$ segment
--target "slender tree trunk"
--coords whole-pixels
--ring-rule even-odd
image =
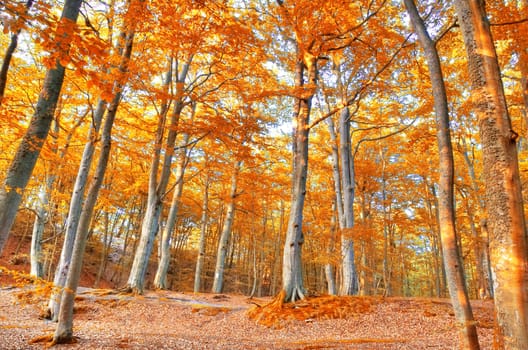
[[[154,281],[154,287],[160,289],[167,289],[167,274],[171,257],[170,248],[170,243],[176,222],[180,202],[183,190],[183,179],[187,162],[186,146],[190,136],[185,132],[182,139],[182,146],[179,153],[179,159],[175,175],[176,177],[176,183],[166,225],[161,238],[160,245],[161,255]]]
[[[309,120],[312,100],[315,91],[307,91],[306,97],[298,98],[295,113],[295,124],[293,136],[293,165],[292,188],[292,199],[283,253],[282,289],[284,293],[284,300],[292,302],[306,297],[303,283],[302,260],[302,246],[304,242],[304,236],[302,230],[304,205],[306,194],[306,186],[308,171]],[[314,56],[300,57],[296,65],[295,82],[296,87],[300,88],[304,87],[304,79],[305,67],[309,68],[308,73],[308,89],[314,89],[316,80],[316,60]],[[304,62],[305,57],[309,62]]]
[[[101,187],[108,162],[111,146],[111,131],[121,95],[121,87],[113,101],[109,107],[102,134],[101,147],[101,151],[95,172],[83,206],[74,242],[73,250],[70,269],[68,269],[67,276],[60,302],[60,308],[58,316],[58,322],[53,339],[53,343],[58,344],[71,342],[73,338],[73,315],[74,301],[81,274],[83,257],[92,218],[97,198]],[[132,46],[133,32],[127,38],[127,46]]]
[[[107,105],[105,101],[100,100],[95,111],[92,125],[88,136],[89,140],[85,146],[77,174],[72,194],[68,215],[66,222],[66,231],[59,261],[54,278],[54,289],[51,295],[48,307],[48,316],[53,322],[57,320],[62,292],[70,266],[74,243],[82,208],[85,190],[87,182],[101,124]]]
[[[38,198],[35,208],[35,217],[32,234],[30,250],[30,274],[38,278],[44,278],[44,271],[42,251],[42,243],[45,227],[45,225],[49,218],[49,198],[53,184],[57,175],[55,174],[51,174],[46,177],[45,183],[40,186],[37,198]],[[54,127],[54,133],[58,136],[59,128],[57,120],[55,120]],[[52,153],[57,153],[56,137],[55,136],[52,148]],[[60,107],[56,109],[60,112]]]
[[[332,218],[331,236],[327,250],[329,254],[333,253],[335,247],[336,231],[338,226],[337,224],[335,215],[337,215],[338,220],[340,223],[344,216],[343,211],[343,206],[341,186],[341,177],[339,171],[339,155],[336,131],[335,130],[334,122],[332,118],[327,118],[326,121],[330,136],[332,153],[331,154],[333,179],[334,183],[335,199],[334,206],[337,211]],[[331,296],[337,294],[337,290],[335,277],[333,267],[331,263],[327,263],[325,266],[325,271],[328,287],[328,292]]]
[[[199,247],[196,266],[195,272],[194,285],[194,292],[196,293],[200,292],[201,288],[201,276],[203,268],[206,251],[205,247],[206,241],[206,235],[208,224],[208,208],[209,194],[210,176],[208,172],[205,179],[204,194],[202,204],[202,208],[201,223],[200,234]]]
[[[158,171],[160,160],[160,153],[163,142],[163,134],[165,121],[166,107],[162,108],[158,129],[154,155],[152,161],[149,179],[149,189],[147,210],[143,219],[140,240],[134,258],[126,288],[140,294],[143,293],[145,276],[155,237],[159,228],[159,221],[162,209],[162,200],[165,195],[170,175],[170,171],[181,112],[185,106],[183,102],[184,82],[192,60],[192,55],[185,63],[176,81],[176,90],[175,105],[171,117],[168,134],[165,143],[164,159],[160,175],[158,181]],[[172,67],[168,73],[165,85],[168,86],[172,78]],[[163,105],[166,106],[166,100]],[[177,68],[175,73],[178,74]]]
[[[231,181],[231,187],[229,201],[226,208],[226,214],[222,232],[219,239],[217,255],[216,264],[212,289],[212,293],[221,293],[223,286],[225,264],[227,255],[235,213],[235,207],[237,192],[237,185],[238,175],[242,161],[236,160],[234,166]]]
[[[7,83],[7,77],[12,57],[17,47],[18,43],[18,38],[21,32],[21,29],[17,29],[11,36],[11,40],[9,45],[4,56],[4,59],[0,71],[0,107],[2,104],[5,92],[5,88]],[[33,4],[34,0],[27,0],[26,3],[25,15],[30,10]]]
[[[487,225],[487,219],[485,218],[486,208],[485,200],[481,197],[479,185],[476,177],[473,163],[468,154],[467,144],[463,138],[462,140],[461,151],[466,164],[468,167],[468,171],[471,181],[471,185],[473,196],[476,200],[481,214],[480,227],[480,234],[476,235],[476,252],[477,266],[482,266],[482,271],[479,271],[479,275],[481,275],[483,279],[482,290],[479,290],[479,294],[484,298],[489,297],[493,297],[493,286],[490,267],[489,256],[489,237]]]
[[[122,83],[116,82],[114,87],[115,95],[112,101],[109,105],[101,136],[101,149],[96,169],[83,206],[74,240],[73,250],[70,269],[68,270],[66,280],[60,302],[60,308],[58,316],[58,322],[53,339],[54,344],[68,343],[72,341],[73,337],[73,310],[75,297],[80,278],[82,267],[82,263],[93,214],[98,195],[103,182],[110,154],[112,137],[111,134],[112,129],[122,95],[123,87]],[[128,69],[128,65],[130,60],[135,32],[132,30],[121,36],[124,42],[124,46],[119,67],[120,72],[123,76]],[[139,0],[140,4],[144,1]]]
[[[342,225],[341,223],[344,219],[343,201],[342,198],[343,198],[341,186],[341,176],[339,170],[340,169],[339,162],[339,154],[337,137],[335,129],[334,122],[332,118],[327,118],[326,121],[327,124],[331,142],[331,147],[332,151],[331,155],[332,165],[332,172],[333,176],[336,201],[335,205],[337,210],[338,220],[340,223],[340,228]]]
[[[30,251],[30,274],[38,278],[43,278],[44,271],[42,261],[42,241],[45,225],[47,218],[47,210],[46,208],[49,202],[48,197],[48,186],[42,186],[39,190],[38,199],[39,203],[36,209],[36,216],[33,227]],[[49,183],[49,179],[45,182]]]
[[[169,106],[168,100],[164,100],[160,112],[158,122],[154,153],[151,164],[149,180],[147,203],[145,213],[142,222],[140,239],[135,251],[134,258],[128,280],[126,289],[139,293],[143,293],[145,276],[155,237],[158,231],[159,217],[161,213],[162,205],[161,196],[164,194],[159,192],[161,179],[158,183],[158,175],[165,124]],[[164,84],[167,91],[172,80],[172,58],[169,62],[169,67]],[[167,172],[161,176],[167,176],[167,184],[169,175],[171,175]]]
[[[325,277],[327,285],[327,291],[329,295],[336,295],[337,291],[334,270],[334,266],[331,260],[326,262],[325,261],[324,269]],[[330,228],[329,227],[330,235],[326,251],[329,257],[333,256],[335,252],[335,239],[337,228],[336,216],[335,209],[336,206],[334,201],[333,206]]]
[[[439,226],[448,286],[455,314],[459,324],[461,335],[461,346],[465,349],[479,349],[478,337],[475,323],[466,287],[462,260],[457,242],[455,223],[454,194],[454,160],[450,132],[447,96],[439,57],[435,44],[431,39],[414,3],[414,0],[404,0],[409,16],[423,48],[428,64],[433,93],[437,127],[437,139],[439,155],[439,171],[440,175],[438,200],[439,204]]]
[[[383,272],[384,296],[392,296],[392,272],[391,265],[392,257],[390,243],[389,227],[390,223],[390,209],[386,208],[391,204],[387,204],[386,177],[385,179],[386,161],[384,156],[384,152],[381,145],[379,154],[381,165],[381,189],[382,195],[381,195],[383,215]]]
[[[355,193],[355,184],[354,159],[351,150],[350,117],[348,108],[344,108],[341,113],[340,118],[340,137],[341,177],[343,197],[343,219],[341,222],[341,245],[342,267],[342,277],[340,291],[340,295],[353,295],[358,293],[358,281],[356,268],[354,258],[355,260],[354,245],[352,235],[352,229],[354,225],[354,210],[353,206]]]
[[[65,76],[65,68],[58,59],[55,67],[47,71],[44,82],[35,110],[36,111],[8,169],[4,184],[0,188],[0,255],[8,237],[24,192],[48,134]],[[74,27],[71,23],[76,23],[82,0],[65,0],[59,26],[56,31],[57,48],[64,51],[58,52],[59,56],[67,56],[72,42]]]
[[[490,236],[490,258],[493,275],[496,318],[497,322],[496,343],[501,347],[512,350],[528,349],[528,246],[523,206],[522,191],[519,173],[516,142],[519,134],[513,131],[504,93],[498,61],[483,0],[456,0],[455,5],[467,52],[469,73],[472,85],[472,94],[479,125],[483,154],[484,179],[486,188],[486,206],[488,214],[488,225]]]

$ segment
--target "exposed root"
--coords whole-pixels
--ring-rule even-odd
[[[134,288],[127,285],[118,289],[116,289],[117,295],[140,295],[144,294],[143,291],[139,290],[138,288]]]
[[[372,311],[372,306],[380,303],[380,298],[371,297],[335,296],[308,297],[302,300],[292,303],[285,303],[284,298],[285,294],[283,290],[269,303],[263,306],[256,306],[251,308],[247,313],[249,318],[255,320],[259,324],[274,328],[279,328],[283,327],[285,322],[297,320],[309,322],[314,320],[348,318],[358,314],[368,313]]]
[[[58,344],[73,344],[78,342],[78,337],[73,336],[69,337],[61,337],[57,338],[54,334],[48,334],[46,335],[40,336],[33,338],[28,341],[29,344],[37,344],[44,343],[44,347],[47,348],[51,347]]]
[[[60,337],[54,336],[52,341],[50,342],[52,343],[48,343],[48,346],[52,346],[60,344],[73,344],[78,343],[78,340],[79,338],[75,336],[68,336]]]
[[[33,338],[28,341],[29,344],[34,344],[43,343],[47,343],[44,345],[48,346],[52,346],[50,345],[53,341],[53,334],[46,334],[48,335],[44,335]]]

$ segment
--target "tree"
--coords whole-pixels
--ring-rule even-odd
[[[20,26],[13,31],[11,35],[11,40],[9,45],[6,51],[0,70],[0,107],[4,97],[5,89],[7,82],[7,78],[12,57],[18,45],[18,39],[22,29]],[[27,0],[25,6],[25,11],[24,16],[29,10],[33,4],[34,0]]]
[[[231,186],[230,193],[226,209],[226,212],[222,229],[218,244],[217,257],[212,290],[213,293],[221,293],[224,279],[224,272],[227,252],[235,215],[237,191],[237,185],[238,177],[242,163],[242,161],[237,159],[233,163],[233,169],[231,177]]]
[[[204,190],[202,204],[202,212],[201,217],[199,245],[195,270],[194,285],[193,289],[195,293],[200,292],[201,288],[201,283],[202,279],[201,276],[203,268],[206,249],[205,249],[206,239],[206,235],[208,224],[207,222],[208,220],[209,195],[210,179],[211,176],[209,170],[206,170],[206,175],[204,182]],[[207,159],[206,161],[206,167],[207,165]]]
[[[434,42],[431,38],[413,0],[403,0],[415,31],[426,56],[432,86],[436,119],[437,139],[439,155],[439,188],[438,199],[439,205],[438,212],[439,224],[447,281],[455,314],[460,325],[462,347],[466,349],[479,349],[478,337],[473,315],[465,283],[463,265],[458,245],[455,221],[454,196],[454,159],[450,132],[448,102],[439,55]]]
[[[100,93],[95,111],[92,106],[87,107],[87,112],[91,110],[91,121],[87,137],[87,141],[84,147],[76,176],[69,203],[68,214],[66,220],[65,235],[61,251],[59,262],[56,269],[53,282],[55,287],[51,294],[48,306],[47,317],[53,321],[57,321],[63,289],[70,269],[74,245],[85,198],[85,194],[96,148],[99,141],[100,131],[107,108],[109,103],[108,98],[104,97],[104,93]],[[108,41],[112,44],[112,36],[113,26],[108,27],[109,35]],[[121,41],[116,49],[118,55],[122,53],[123,47],[118,46],[124,44]],[[113,11],[114,0],[109,4]],[[111,24],[114,18],[110,18],[109,21]],[[125,33],[121,33],[121,37],[125,35]],[[117,81],[118,80],[114,80],[114,85]]]
[[[135,253],[134,259],[127,284],[127,288],[138,293],[143,293],[145,276],[155,237],[159,229],[159,221],[162,210],[163,202],[171,173],[171,168],[180,118],[183,108],[188,104],[184,102],[185,82],[193,57],[191,54],[182,66],[181,71],[176,70],[173,74],[173,59],[170,60],[165,83],[167,89],[172,80],[172,75],[176,74],[176,94],[173,100],[174,104],[173,110],[170,117],[169,129],[164,142],[165,122],[169,108],[168,100],[163,101],[162,107],[160,110],[158,125],[156,133],[156,142],[155,149],[150,168],[147,207],[143,221],[139,245]],[[164,151],[163,161],[161,165],[161,173],[159,174],[162,147]],[[176,59],[176,67],[178,67],[178,62]]]
[[[51,123],[64,80],[65,72],[65,64],[69,61],[68,54],[73,41],[76,24],[82,2],[81,0],[66,0],[62,12],[55,34],[55,50],[54,55],[56,59],[53,67],[47,71],[43,87],[39,96],[34,115],[9,167],[3,185],[0,189],[0,255],[7,240],[25,189],[28,183],[49,131]]]
[[[455,0],[455,7],[463,36],[468,58],[468,67],[472,88],[472,100],[479,127],[482,145],[485,188],[486,194],[485,198],[488,217],[487,221],[490,237],[490,261],[493,274],[495,305],[497,321],[497,344],[501,347],[509,349],[528,349],[528,246],[516,143],[519,136],[512,128],[503,88],[497,55],[491,33],[484,2],[480,0]]]
[[[123,93],[123,79],[116,79],[114,97],[108,106],[101,137],[101,149],[98,161],[88,193],[84,202],[74,240],[71,262],[71,266],[67,271],[67,276],[60,302],[60,308],[58,316],[58,323],[53,338],[52,344],[70,343],[73,338],[73,313],[75,297],[81,274],[83,259],[88,235],[96,202],[103,182],[110,155],[113,125]],[[128,11],[128,27],[120,34],[121,60],[118,68],[121,78],[126,74],[131,56],[135,31],[135,25],[131,25],[131,19],[141,15],[142,11],[143,0],[134,1],[130,0]]]
[[[182,194],[183,190],[184,178],[185,171],[188,162],[187,147],[189,140],[189,134],[183,133],[182,141],[178,155],[177,167],[175,172],[176,182],[167,220],[166,226],[163,231],[160,244],[160,256],[158,266],[154,280],[154,288],[164,289],[168,288],[167,279],[167,274],[169,266],[171,254],[170,253],[170,244],[176,222]]]

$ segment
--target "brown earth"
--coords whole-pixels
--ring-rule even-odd
[[[149,291],[140,297],[109,290],[96,290],[85,287],[93,285],[93,271],[86,270],[83,274],[82,287],[78,292],[75,310],[74,326],[75,344],[55,345],[56,349],[425,349],[459,349],[459,344],[456,324],[449,301],[444,299],[416,298],[347,298],[321,297],[270,309],[262,307],[271,299],[250,299],[242,295],[178,293],[170,291]],[[29,267],[22,255],[7,253],[0,261],[0,267],[5,268],[0,274],[0,350],[45,349],[46,343],[31,343],[40,337],[53,334],[56,325],[40,317],[46,305],[49,288],[44,284],[31,282],[23,277],[16,282],[10,269],[27,273]],[[477,322],[481,349],[492,349],[493,301],[474,301],[473,306]],[[11,239],[5,252],[14,252],[20,240]],[[252,307],[253,319],[247,313]],[[101,286],[111,285],[106,280]]]

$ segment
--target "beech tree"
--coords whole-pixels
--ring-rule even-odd
[[[5,179],[0,191],[0,254],[1,254],[10,232],[25,189],[28,183],[49,131],[64,80],[65,72],[65,64],[69,61],[68,54],[73,40],[76,23],[79,14],[82,1],[78,0],[66,0],[64,5],[60,19],[55,32],[55,50],[52,54],[55,59],[54,66],[47,71],[43,87],[39,96],[35,111],[28,128],[7,171]]]
[[[4,97],[7,80],[9,69],[13,55],[18,45],[19,36],[22,30],[21,22],[23,22],[24,18],[28,11],[33,5],[34,0],[27,0],[25,6],[25,13],[19,16],[17,24],[13,26],[12,30],[11,39],[8,47],[5,53],[0,70],[0,106],[2,105],[2,101]]]
[[[65,235],[61,251],[59,262],[56,269],[53,282],[55,287],[51,295],[48,306],[47,317],[53,321],[57,321],[62,293],[70,268],[74,245],[85,198],[86,187],[88,184],[89,175],[100,134],[100,130],[109,102],[102,92],[98,98],[98,102],[95,109],[91,106],[85,110],[92,112],[92,122],[88,131],[87,140],[83,150],[69,204],[68,214],[66,220]],[[115,54],[120,55],[122,53],[124,42],[118,43]],[[107,39],[109,43],[112,43],[112,34],[113,28],[111,25],[108,29],[109,35]],[[126,35],[123,31],[120,35],[120,40]],[[114,2],[109,4],[113,8]],[[105,67],[106,71],[111,68]],[[113,18],[108,22],[112,23]],[[117,80],[113,82],[116,84]]]
[[[73,317],[74,301],[82,270],[82,266],[88,234],[90,228],[95,206],[104,178],[110,156],[111,146],[112,130],[124,89],[123,77],[127,72],[131,56],[136,27],[132,22],[132,18],[142,15],[144,0],[132,1],[128,3],[127,16],[127,22],[119,38],[121,60],[118,67],[120,76],[114,84],[114,96],[108,105],[101,135],[101,149],[95,171],[81,212],[77,229],[75,234],[70,268],[68,269],[63,291],[60,300],[60,307],[57,326],[53,338],[52,344],[70,343],[73,338]]]
[[[224,272],[229,241],[232,233],[233,222],[235,218],[235,214],[237,191],[238,174],[242,165],[241,161],[237,159],[233,163],[231,179],[231,185],[229,197],[226,208],[225,217],[218,244],[217,258],[215,267],[213,284],[212,289],[212,293],[221,293],[224,281]]]
[[[163,201],[169,181],[179,123],[182,111],[187,104],[184,100],[185,95],[185,82],[193,58],[192,54],[183,64],[181,70],[173,73],[172,62],[170,59],[170,66],[168,70],[165,84],[168,86],[172,80],[172,74],[176,74],[176,93],[175,97],[172,101],[174,105],[170,118],[166,140],[164,140],[166,118],[169,111],[169,100],[165,100],[160,110],[159,120],[156,135],[156,144],[149,175],[149,192],[146,212],[143,220],[140,241],[134,257],[134,261],[130,273],[127,288],[139,293],[143,293],[145,276],[155,237],[159,229],[158,225],[162,211]],[[165,150],[163,158],[163,162],[160,162],[162,153],[162,148]],[[160,163],[162,169],[161,174],[159,174]],[[178,62],[175,67],[179,67]]]
[[[474,111],[477,118],[482,145],[485,187],[486,193],[485,199],[488,216],[487,223],[490,235],[490,261],[493,274],[494,296],[498,330],[496,333],[498,346],[510,349],[528,349],[528,247],[520,177],[518,163],[517,145],[518,133],[513,130],[504,93],[501,77],[501,73],[486,11],[484,0],[455,0],[455,6],[467,53],[469,75],[471,80]]]
[[[175,173],[176,182],[167,220],[166,226],[163,231],[161,238],[160,254],[157,271],[154,280],[154,284],[155,288],[164,289],[168,288],[167,279],[167,274],[170,262],[171,255],[170,250],[170,242],[173,237],[173,233],[180,205],[183,189],[185,171],[189,159],[187,153],[187,145],[189,141],[189,133],[183,133],[183,135],[178,156],[177,167]]]
[[[450,132],[448,102],[440,60],[434,41],[432,40],[413,0],[403,0],[415,31],[426,56],[433,94],[436,119],[437,139],[439,155],[439,171],[440,177],[438,182],[439,186],[438,200],[439,204],[438,215],[443,254],[448,286],[456,317],[461,325],[462,341],[463,348],[470,349],[479,349],[478,337],[473,315],[466,287],[462,259],[459,252],[455,222],[454,195],[454,158]]]

